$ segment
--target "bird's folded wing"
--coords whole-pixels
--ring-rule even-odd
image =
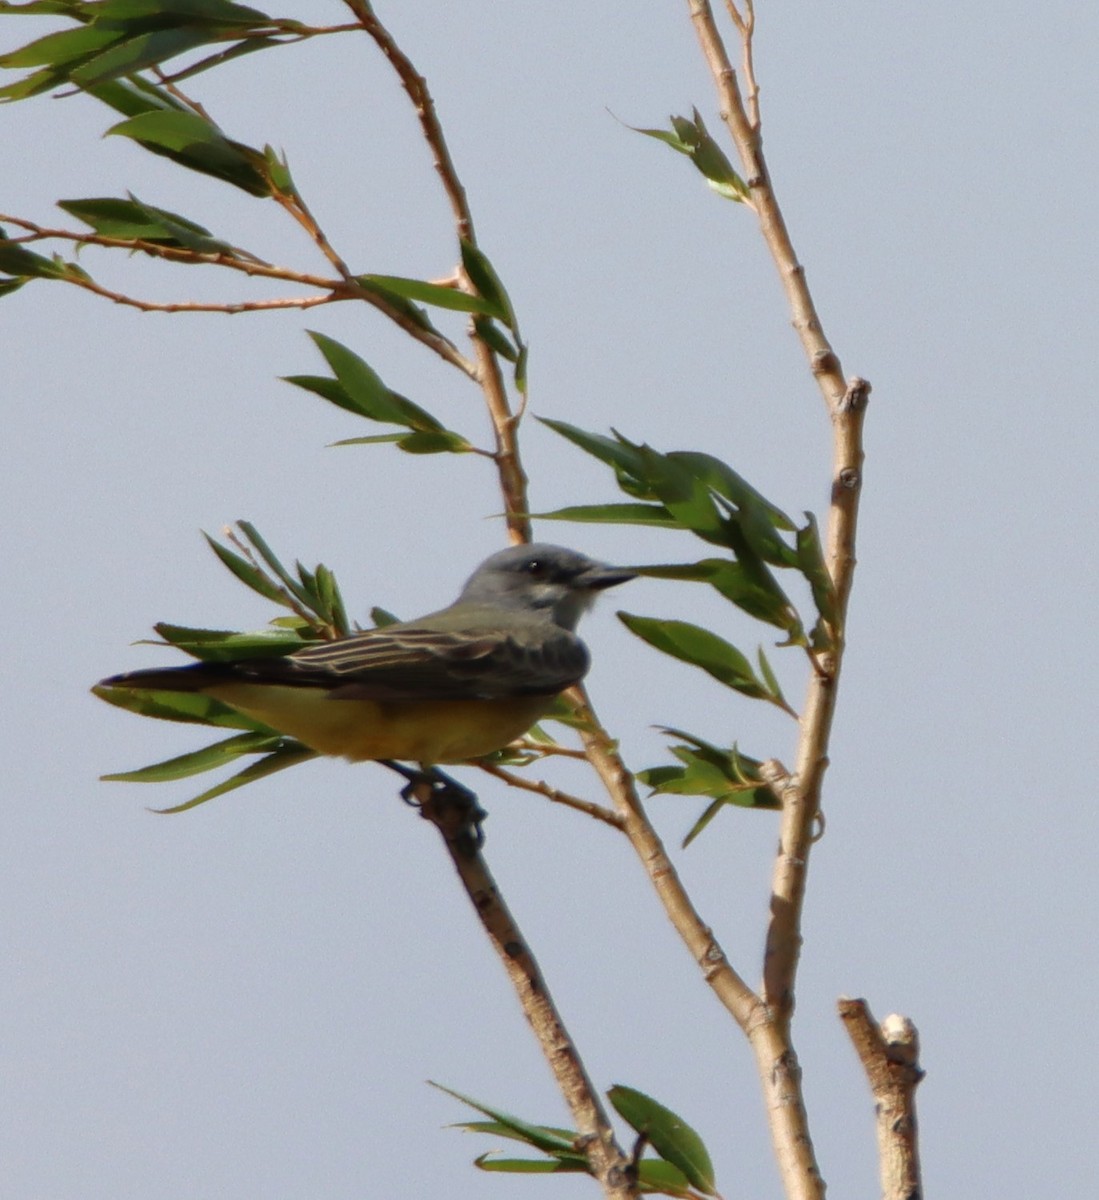
[[[309,647],[284,658],[254,659],[233,664],[232,675],[239,680],[328,689],[334,699],[493,699],[538,694],[552,695],[579,681],[588,670],[588,653],[578,638],[563,629],[542,630],[531,636],[484,630],[456,632],[397,626],[380,629]]]

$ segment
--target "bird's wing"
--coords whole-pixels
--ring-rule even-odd
[[[411,624],[391,626],[312,646],[285,657],[238,661],[230,666],[236,680],[328,689],[335,699],[493,699],[527,695],[552,695],[579,681],[586,672],[589,660],[583,642],[567,631],[549,626],[536,633],[483,629],[446,631]]]

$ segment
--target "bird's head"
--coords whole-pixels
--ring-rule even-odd
[[[599,563],[576,552],[554,545],[536,543],[510,547],[493,555],[482,563],[468,580],[460,596],[460,601],[496,605],[517,611],[525,611],[546,616],[562,628],[573,631],[581,615],[591,606],[598,592],[634,578],[633,572]]]

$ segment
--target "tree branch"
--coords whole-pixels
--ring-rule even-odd
[[[566,806],[595,818],[619,830],[623,828],[624,822],[620,816],[597,803],[583,799],[562,791],[542,781],[534,781],[496,765],[482,762],[480,764],[482,770],[514,787],[541,795],[553,802]]]
[[[874,1098],[878,1144],[882,1200],[921,1200],[922,1188],[918,1146],[918,1129],[915,1105],[915,1090],[925,1075],[919,1064],[919,1036],[915,1026],[908,1018],[895,1014],[886,1017],[879,1027],[875,1022],[865,1000],[844,998],[838,1002],[838,1011],[863,1066]]]
[[[458,239],[477,246],[473,220],[467,197],[450,153],[427,82],[376,15],[369,0],[345,0],[347,6],[393,67],[412,103],[453,214]],[[518,452],[517,427],[520,414],[511,410],[498,359],[492,348],[474,333],[472,337],[478,369],[478,378],[493,425],[496,442],[495,460],[503,497],[509,537],[514,544],[530,541],[526,478]]]
[[[416,802],[423,817],[434,824],[442,836],[453,863],[477,915],[502,962],[580,1132],[579,1145],[608,1200],[634,1200],[637,1194],[630,1180],[628,1156],[619,1147],[604,1108],[549,993],[537,963],[507,907],[480,851],[480,822],[483,818],[474,794],[439,772],[413,777],[405,794]]]

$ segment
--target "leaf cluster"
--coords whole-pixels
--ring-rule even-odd
[[[688,1200],[718,1196],[711,1157],[700,1135],[676,1113],[638,1090],[617,1084],[606,1093],[617,1113],[638,1134],[633,1167],[640,1194],[661,1194]],[[474,1164],[485,1171],[516,1174],[591,1173],[576,1131],[529,1122],[436,1083],[433,1085],[491,1119],[459,1123],[458,1129],[520,1142],[543,1154],[539,1159],[501,1157],[491,1151],[478,1157]],[[651,1147],[657,1157],[642,1157],[646,1147]]]

